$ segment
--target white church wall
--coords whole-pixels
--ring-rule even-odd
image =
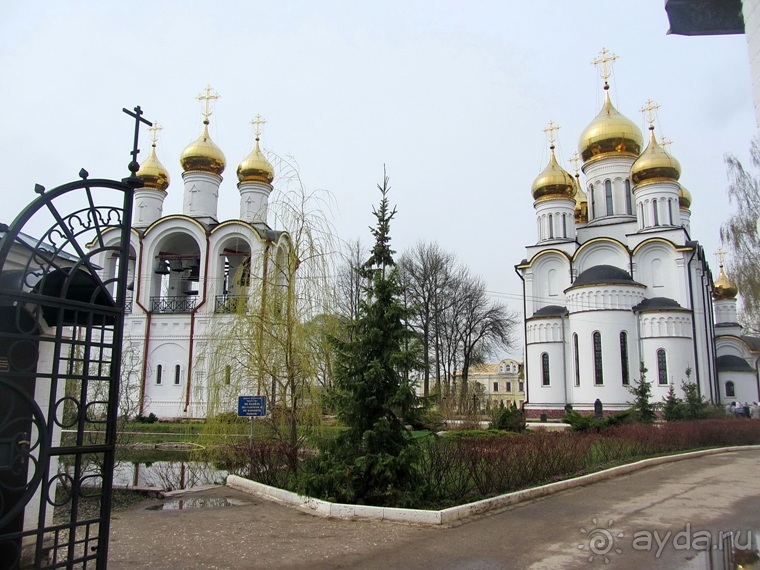
[[[680,301],[684,287],[684,274],[676,271],[676,261],[677,255],[673,248],[660,241],[644,245],[636,254],[634,258],[634,280],[647,285],[647,292],[647,298],[664,297]]]
[[[719,374],[719,382],[721,394],[721,402],[728,404],[735,401],[745,403],[760,402],[760,394],[758,391],[758,381],[756,373],[752,371],[724,371]],[[727,386],[729,383],[733,383],[733,397]]]
[[[653,336],[641,339],[641,356],[646,370],[646,378],[652,387],[652,402],[661,402],[666,396],[671,382],[675,387],[680,387],[681,383],[687,380],[686,369],[692,370],[690,378],[692,382],[696,380],[695,373],[695,357],[692,339],[686,337],[676,338],[670,337]],[[661,378],[658,357],[660,350],[664,350],[665,360],[664,372]],[[709,394],[703,387],[701,392]],[[639,379],[640,375],[636,373],[636,378]]]
[[[563,342],[545,342],[543,343],[529,343],[527,347],[527,357],[529,372],[529,395],[530,403],[537,402],[544,404],[552,404],[562,407],[566,401],[566,379],[564,346]],[[548,384],[545,383],[543,371],[544,359],[546,353],[548,360]]]
[[[189,347],[189,339],[175,339],[170,340],[164,339],[156,343],[149,356],[145,382],[145,394],[150,403],[146,408],[145,415],[151,412],[160,417],[181,417],[185,415],[185,404],[187,385],[187,371]],[[179,375],[175,372],[179,366]],[[161,371],[159,376],[159,366]]]
[[[623,379],[620,333],[625,331],[627,339],[628,382],[637,377],[639,356],[636,341],[636,333],[635,316],[629,311],[588,311],[570,315],[570,340],[569,349],[572,366],[570,370],[571,382],[573,386],[571,402],[575,405],[592,406],[597,398],[604,404],[627,402],[631,399]],[[598,378],[596,372],[594,337],[595,333],[599,333],[601,338],[602,377]],[[579,370],[577,387],[574,363],[575,357],[572,334],[578,334],[578,356]]]
[[[564,290],[570,286],[570,268],[568,259],[560,254],[553,253],[542,256],[535,263],[533,269],[533,312],[547,305],[564,305]]]
[[[629,256],[624,245],[616,240],[608,238],[597,238],[592,241],[587,242],[579,249],[573,261],[574,263],[573,269],[576,277],[589,268],[600,265],[611,265],[629,271],[630,267]]]

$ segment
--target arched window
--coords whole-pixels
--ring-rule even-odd
[[[658,385],[668,385],[668,377],[667,366],[666,353],[664,349],[658,349],[657,352]]]
[[[179,385],[181,380],[181,368],[179,364],[178,363],[175,367],[175,371],[174,382],[175,385]]]
[[[727,381],[725,385],[726,397],[735,397],[735,386],[733,381]]]
[[[624,330],[620,334],[620,343],[621,365],[621,370],[622,384],[625,386],[629,385],[629,372],[628,349],[627,334]]]
[[[559,291],[558,286],[558,278],[556,269],[550,269],[547,274],[548,288],[548,296],[557,296]]]
[[[606,180],[604,184],[605,188],[606,214],[609,216],[613,215],[613,205],[612,188],[612,184],[610,180]]]
[[[674,226],[673,219],[673,206],[672,208],[674,201],[672,200],[667,200],[669,224]]]
[[[567,216],[564,214],[562,214],[562,236],[563,238],[567,238]]]
[[[626,213],[631,216],[632,213],[632,206],[631,187],[630,180],[626,179],[624,183],[625,185],[625,197]]]
[[[163,370],[162,365],[158,364],[156,371],[156,384],[159,385],[162,383],[162,372]]]
[[[550,386],[550,378],[549,357],[548,353],[542,353],[541,357],[542,375],[542,386]]]
[[[553,218],[552,214],[549,214],[548,217],[549,232],[548,236],[550,240],[554,238],[554,233]]]
[[[594,368],[595,385],[603,385],[603,367],[602,352],[601,333],[597,331],[593,333]]]
[[[597,218],[596,202],[593,185],[589,185],[588,196],[590,203],[591,215],[592,219]]]
[[[574,369],[574,376],[575,374],[574,382],[576,387],[580,385],[580,379],[579,358],[578,337],[577,333],[573,333],[573,347]]]
[[[653,200],[652,202],[653,214],[653,223],[654,227],[659,225],[659,221],[658,204],[657,200]]]

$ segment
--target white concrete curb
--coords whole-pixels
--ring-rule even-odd
[[[320,516],[347,519],[385,520],[390,521],[429,525],[444,525],[490,511],[500,509],[556,493],[565,490],[582,486],[660,464],[727,452],[749,450],[760,450],[760,445],[752,445],[711,449],[647,459],[578,477],[494,497],[438,511],[368,506],[334,503],[296,494],[285,490],[269,486],[234,475],[228,475],[227,485],[238,490],[297,507]]]

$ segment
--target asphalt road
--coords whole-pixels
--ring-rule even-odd
[[[340,568],[488,569],[595,568],[721,568],[724,551],[720,533],[735,532],[735,554],[742,557],[757,551],[760,525],[760,450],[718,454],[666,464],[567,491],[445,529],[386,523],[324,519],[227,488],[216,488],[187,496],[229,498],[236,505],[182,510],[149,510],[162,502],[152,499],[113,516],[109,564],[111,570],[140,568],[225,569],[273,568],[318,570]]]

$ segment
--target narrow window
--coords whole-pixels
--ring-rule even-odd
[[[548,214],[549,234],[549,239],[553,239],[554,237],[553,217],[552,214]]]
[[[162,365],[159,364],[157,367],[156,382],[157,385],[160,385],[162,382]]]
[[[666,358],[666,353],[664,349],[658,349],[657,354],[658,381],[659,385],[667,385],[668,383],[667,363]]]
[[[593,333],[594,366],[595,385],[603,385],[603,369],[602,352],[601,333],[597,331]]]
[[[613,205],[612,190],[612,186],[611,181],[607,180],[605,182],[605,189],[606,211],[607,215],[609,216],[613,215]]]
[[[591,203],[591,207],[592,219],[596,218],[597,213],[596,210],[596,200],[594,196],[593,185],[590,185],[589,188],[588,197]]]
[[[726,396],[729,397],[735,397],[735,389],[734,382],[732,381],[728,381],[725,386]]]
[[[225,384],[230,386],[231,382],[231,366],[226,364],[225,369]]]
[[[549,358],[548,353],[542,353],[541,357],[542,375],[542,386],[550,386],[550,379]]]
[[[524,382],[522,381],[521,380],[518,384],[519,389],[517,390],[520,392],[524,392]]]
[[[672,206],[673,202],[672,200],[667,200],[669,224],[674,226],[673,221],[673,210]]]
[[[624,331],[620,333],[620,345],[621,365],[621,369],[622,383],[625,387],[629,385],[629,367],[628,354],[627,333]]]
[[[564,213],[562,216],[562,236],[563,238],[567,238],[567,217]]]
[[[493,390],[494,392],[498,392],[498,382],[494,382],[493,385]]]
[[[631,216],[632,213],[632,206],[631,187],[630,180],[626,179],[625,182],[625,197],[626,213]]]
[[[181,369],[180,365],[176,365],[175,368],[174,384],[177,385],[181,384],[180,383],[181,375]]]
[[[580,385],[580,380],[579,357],[578,336],[577,333],[573,333],[573,347],[574,369],[574,381],[576,387]]]
[[[653,225],[658,227],[659,223],[658,204],[657,200],[653,200],[652,204],[653,208]]]
[[[511,392],[512,389],[511,382],[509,381],[506,382],[505,391],[510,392]]]

